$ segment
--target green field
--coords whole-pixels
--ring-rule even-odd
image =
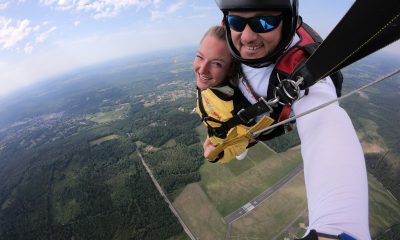
[[[241,206],[245,203],[270,187],[300,164],[301,160],[298,151],[292,151],[282,154],[273,154],[269,149],[264,146],[266,158],[255,166],[249,164],[250,168],[244,171],[244,167],[237,163],[224,165],[220,164],[204,164],[200,170],[202,178],[200,184],[218,210],[224,217]],[[233,162],[245,163],[246,159],[241,161],[233,160]],[[243,172],[239,175],[235,175],[239,172]]]
[[[382,148],[386,148],[386,145],[383,138],[379,135],[378,130],[379,127],[374,121],[360,117],[358,120],[361,125],[361,127],[357,129],[357,133],[359,137],[361,142],[365,144],[372,144],[380,146]],[[363,150],[368,152],[368,148]]]
[[[370,218],[370,228],[372,236],[377,236],[385,230],[395,224],[399,224],[400,218],[400,202],[393,197],[388,191],[384,189],[381,183],[377,181],[375,177],[371,175],[368,175],[369,181],[369,196]]]
[[[200,169],[202,180],[194,187],[186,187],[180,196],[178,196],[174,204],[179,210],[180,214],[196,234],[194,234],[202,239],[223,239],[227,226],[222,218],[240,207],[257,195],[270,187],[302,162],[298,148],[279,154],[274,153],[260,143],[251,149],[246,159],[240,161],[234,160],[228,164],[213,164],[206,162]],[[232,224],[231,239],[271,239],[277,236],[277,239],[301,237],[304,233],[307,225],[307,208],[303,174],[300,173],[261,204],[254,210]],[[369,174],[370,218],[371,236],[377,236],[398,222],[400,218],[400,204],[373,176]]]
[[[245,239],[245,237],[251,238],[272,239],[275,237],[280,235],[281,231],[295,219],[302,215],[307,206],[306,203],[306,196],[304,188],[304,180],[302,172],[296,176],[255,209],[243,217],[234,222],[232,225],[231,240],[240,239]]]
[[[226,226],[222,219],[224,218],[218,212],[207,196],[201,188],[198,183],[194,183],[186,186],[182,193],[175,200],[173,204],[174,206],[185,223],[193,233],[198,239],[223,239],[226,233]]]
[[[381,183],[377,181],[373,175],[369,174],[368,176],[369,196],[369,216],[370,228],[371,234],[374,238],[385,232],[385,230],[394,225],[397,224],[400,218],[400,203],[383,187]],[[282,239],[285,237],[295,238],[293,237],[301,238],[305,230],[303,226],[307,226],[307,213],[299,215],[295,221],[288,225],[282,230],[277,239]],[[300,188],[304,188],[304,184],[297,186]],[[273,200],[274,196],[270,199]],[[251,216],[249,213],[249,217]]]
[[[238,161],[235,159],[227,164],[227,166],[232,173],[236,176],[238,176],[247,170],[255,166],[270,156],[275,154],[272,149],[270,149],[260,142],[250,149],[246,157],[243,161]]]
[[[107,123],[124,118],[130,107],[129,104],[123,104],[117,107],[117,108],[110,111],[99,112],[94,114],[88,115],[87,115],[86,119],[97,123],[100,124]]]
[[[270,187],[295,168],[301,163],[301,158],[298,150],[288,151],[281,154],[277,154],[271,149],[263,143],[259,143],[250,149],[247,157],[241,161],[234,159],[227,164],[215,164],[207,163],[202,166],[200,170],[202,178],[200,185],[217,209],[221,215],[225,216],[240,207],[245,203]],[[199,126],[196,130],[202,140],[205,138],[205,127]]]
[[[103,143],[104,142],[116,139],[117,139],[121,136],[119,136],[115,134],[113,134],[103,137],[100,138],[92,141],[90,141],[90,146],[99,145]]]
[[[180,196],[176,198],[174,205],[190,229],[201,239],[224,239],[225,237],[227,226],[222,218],[235,210],[254,197],[270,187],[277,181],[300,163],[299,151],[295,150],[280,154],[275,154],[269,151],[269,156],[255,166],[250,168],[238,175],[233,174],[231,170],[235,171],[238,165],[226,165],[205,163],[201,169],[202,179],[200,183],[192,184],[186,187]],[[249,214],[235,222],[232,227],[232,239],[245,239],[257,236],[262,239],[271,239],[268,236],[276,235],[284,225],[286,225],[303,212],[306,207],[305,193],[303,187],[303,175],[300,173],[274,195],[268,199],[255,210]],[[260,218],[264,220],[269,224],[259,223]],[[258,146],[266,151],[268,151],[263,144]],[[268,229],[275,229],[275,232],[268,231]],[[237,162],[242,163],[247,160],[240,161],[234,160]],[[269,232],[271,235],[264,235]],[[243,171],[243,166],[239,168]]]

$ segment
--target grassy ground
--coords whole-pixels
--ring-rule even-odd
[[[358,120],[362,127],[358,128],[357,133],[362,143],[364,152],[368,153],[371,152],[383,152],[387,148],[384,142],[384,139],[379,135],[378,130],[378,126],[374,121],[360,117]]]
[[[226,207],[238,209],[232,206],[242,201],[247,202],[253,198],[247,193],[251,189],[256,189],[256,185],[262,185],[262,180],[269,181],[260,173],[268,171],[261,163],[238,176],[234,175],[227,166],[206,163],[202,171],[203,181],[190,187],[188,185],[174,203],[184,217],[184,221],[194,230],[200,239],[223,239],[227,227],[223,222],[222,217],[226,216],[225,212],[231,213]],[[301,237],[305,231],[307,224],[306,200],[303,175],[300,173],[259,206],[251,212],[233,223],[231,235],[233,240],[258,238],[259,239],[282,239],[286,237]],[[369,174],[370,220],[371,235],[375,236],[394,224],[399,223],[400,215],[400,203],[391,196],[373,176]],[[279,156],[289,162],[298,155],[298,151],[289,151]],[[275,156],[271,156],[264,161],[272,165],[279,159]],[[217,181],[217,176],[226,180]],[[233,188],[246,189],[242,191]],[[207,188],[201,185],[206,183]],[[257,172],[261,168],[265,170]],[[249,186],[247,190],[244,186]]]
[[[179,213],[185,223],[193,233],[198,239],[223,239],[225,235],[226,227],[222,217],[215,208],[197,182],[193,184],[189,184],[183,191],[180,196],[176,198],[173,204]]]
[[[372,175],[368,175],[369,183],[369,203],[370,213],[369,215],[371,236],[374,238],[383,232],[389,227],[399,223],[400,219],[400,202],[393,198],[389,192],[383,188],[382,184],[375,179]],[[304,232],[304,223],[307,225],[307,221],[306,214],[303,214],[284,231],[280,235],[277,239],[282,239],[285,237],[301,237]],[[303,188],[305,187],[301,186]]]
[[[292,239],[301,238],[305,233],[307,229],[308,215],[307,209],[306,209],[298,215],[296,219],[293,220],[292,224],[287,225],[280,233],[278,237],[275,238],[280,240],[287,238]]]
[[[162,147],[163,148],[168,148],[175,147],[177,144],[175,139],[171,139],[167,141]]]
[[[99,145],[104,142],[116,139],[120,138],[119,137],[119,136],[115,134],[111,134],[113,135],[110,135],[94,140],[90,142],[90,146]]]
[[[379,182],[371,175],[369,175],[369,193],[370,221],[370,225],[371,235],[375,236],[392,225],[400,223],[400,202],[393,197],[388,191],[384,189],[380,182]]]
[[[235,159],[227,164],[227,166],[232,173],[237,176],[241,174],[247,170],[255,166],[270,156],[274,155],[275,154],[272,149],[270,149],[263,144],[261,143],[256,144],[256,145],[249,149],[249,151],[246,157],[243,161],[239,161],[235,160]]]
[[[184,233],[180,234],[180,235],[169,238],[168,240],[190,240],[190,238]]]
[[[299,148],[295,148],[280,154],[275,153],[259,143],[253,147],[246,158],[241,161],[234,160],[226,165],[205,163],[200,170],[202,177],[201,182],[187,186],[174,203],[190,227],[200,239],[223,239],[227,227],[222,218],[237,209],[257,195],[271,186],[277,181],[301,163]],[[303,235],[308,224],[303,174],[301,173],[294,178],[250,213],[234,222],[232,226],[231,236],[233,240],[250,239],[278,239],[299,237]],[[373,237],[378,235],[394,224],[398,224],[400,220],[400,204],[373,176],[369,174],[370,224],[371,233]],[[204,140],[204,127],[199,127],[197,132],[201,133]]]
[[[255,166],[249,165],[249,169],[245,171],[240,164],[230,164],[226,165],[218,164],[204,164],[200,170],[202,178],[200,185],[209,197],[211,201],[222,215],[225,216],[238,208],[251,199],[270,187],[300,164],[301,160],[298,151],[281,154],[271,154],[270,150],[264,147],[268,157]],[[235,162],[245,163],[246,159],[242,161],[232,160]],[[235,175],[240,171],[241,175]]]
[[[130,107],[130,105],[128,104],[122,104],[117,108],[111,111],[101,112],[95,113],[97,114],[88,115],[86,118],[86,119],[100,124],[105,123],[107,123],[115,120],[122,119],[128,111]]]
[[[231,239],[236,240],[249,238],[272,239],[280,233],[287,225],[291,224],[293,220],[303,213],[306,208],[306,195],[304,189],[304,183],[303,174],[300,173],[281,188],[274,194],[260,205],[257,208],[233,223],[232,228]]]

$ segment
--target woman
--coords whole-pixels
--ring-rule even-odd
[[[234,116],[237,116],[237,112],[250,104],[243,96],[236,86],[238,75],[238,68],[229,51],[226,41],[226,37],[225,28],[220,26],[214,26],[207,31],[201,41],[193,65],[194,71],[196,76],[197,94],[197,102],[196,111],[202,118],[208,129],[208,136],[204,144],[204,156],[211,162],[227,163],[237,155],[237,159],[242,160],[246,155],[247,151],[246,149],[251,141],[247,134],[250,128],[241,124],[233,124],[230,126],[226,123],[231,123]],[[213,148],[205,147],[212,144]],[[213,149],[209,151],[206,149]]]

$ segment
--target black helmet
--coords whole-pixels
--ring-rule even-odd
[[[298,21],[298,0],[215,0],[218,6],[224,15],[224,21],[226,25],[227,38],[229,43],[229,49],[234,57],[241,62],[249,66],[258,67],[266,66],[276,61],[276,60],[285,50],[290,44],[295,33]],[[225,21],[229,11],[264,11],[262,10],[282,11],[283,15],[283,28],[282,37],[280,42],[274,51],[269,54],[268,55],[258,59],[245,59],[241,58],[240,54],[234,45],[231,37],[231,33],[228,21]]]

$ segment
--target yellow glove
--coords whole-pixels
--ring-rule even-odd
[[[210,140],[212,143],[216,145],[215,149],[209,153],[206,157],[211,162],[217,161],[221,163],[226,163],[232,160],[235,156],[239,155],[244,151],[245,151],[250,141],[254,138],[253,133],[263,129],[271,125],[274,121],[272,118],[265,116],[252,127],[247,127],[243,125],[239,125],[231,129],[228,133],[226,139],[215,138],[211,137]]]

